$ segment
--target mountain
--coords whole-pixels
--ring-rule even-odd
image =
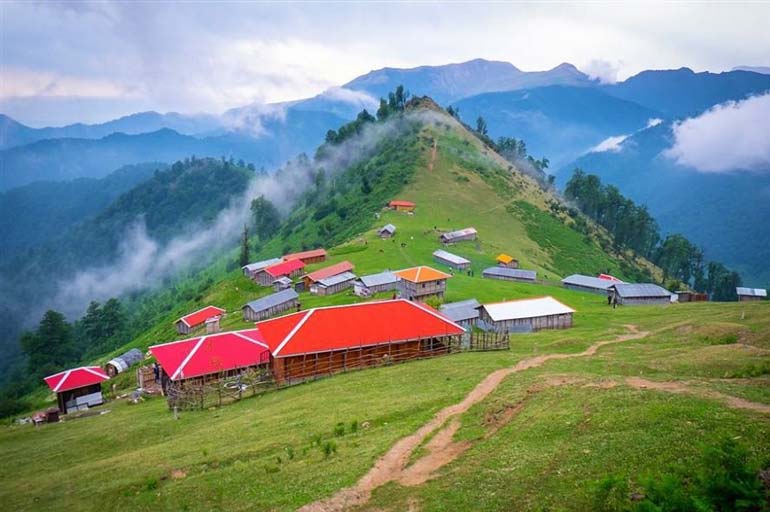
[[[484,117],[492,139],[502,136],[514,137],[526,141],[529,153],[537,157],[546,156],[557,166],[570,160],[611,136],[631,133],[646,126],[651,119],[660,117],[660,113],[630,101],[623,100],[591,87],[549,86],[538,88],[504,92],[487,93],[463,99],[453,104],[464,121],[473,126],[479,116]]]
[[[621,82],[599,87],[606,93],[660,112],[670,118],[682,118],[696,115],[719,103],[743,99],[748,96],[761,93],[770,90],[770,75],[746,71],[734,71],[718,73],[703,72],[697,73],[688,68],[681,68],[677,70],[654,70],[644,71]]]
[[[770,74],[770,66],[737,66],[732,69],[732,71],[745,71],[763,74]]]
[[[703,248],[707,258],[720,261],[741,273],[747,285],[761,287],[770,286],[770,270],[766,264],[770,259],[770,227],[762,220],[770,217],[770,173],[733,172],[729,173],[705,173],[678,165],[662,154],[673,142],[671,123],[667,122],[632,135],[620,144],[615,151],[592,152],[561,168],[560,177],[564,182],[575,167],[597,175],[605,182],[616,185],[623,193],[637,202],[646,204],[665,232],[681,233]]]
[[[550,70],[530,72],[522,71],[510,63],[480,59],[476,59],[467,62],[435,66],[422,66],[408,69],[396,68],[384,68],[370,72],[345,84],[344,88],[359,91],[365,91],[376,98],[385,97],[400,84],[416,95],[426,95],[443,105],[462,98],[487,92],[506,91],[550,85],[576,85],[587,86],[594,85],[594,81],[570,64],[564,63]]]

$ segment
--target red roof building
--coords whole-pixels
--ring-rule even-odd
[[[255,329],[248,330],[225,332],[152,346],[149,350],[161,366],[166,377],[172,381],[179,381],[193,378],[220,374],[269,363],[270,353],[259,331]]]
[[[306,289],[309,289],[310,285],[320,280],[325,279],[353,270],[354,266],[350,261],[343,261],[338,263],[328,266],[305,275],[303,278],[305,282]]]
[[[275,281],[282,277],[292,278],[301,275],[306,263],[299,259],[294,259],[281,262],[264,268],[258,271],[252,275],[252,279],[263,286],[272,286]]]
[[[72,369],[57,373],[44,378],[46,383],[52,391],[56,392],[59,411],[63,414],[103,403],[103,398],[101,392],[101,383],[110,378],[100,367],[92,366]]]
[[[398,211],[413,211],[416,206],[414,202],[402,200],[393,200],[388,203],[389,208],[394,209]]]
[[[452,339],[463,334],[464,329],[433,309],[422,304],[398,299],[347,305],[316,308],[257,323],[256,326],[271,351],[274,377],[279,382],[304,379],[318,375],[333,373],[347,369],[381,363],[384,358],[389,361],[403,360],[447,353]]]
[[[287,261],[297,259],[302,261],[306,264],[321,262],[325,261],[327,257],[327,250],[321,248],[300,252],[288,254],[283,256],[283,259]]]
[[[182,317],[176,321],[177,332],[181,334],[188,334],[197,328],[203,326],[208,319],[223,315],[226,311],[224,309],[213,306],[206,306],[206,307]]]

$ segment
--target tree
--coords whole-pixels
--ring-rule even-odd
[[[251,206],[251,210],[255,227],[255,233],[260,240],[266,240],[272,237],[279,230],[281,221],[279,212],[272,202],[263,196],[260,196],[252,201]]]
[[[366,176],[365,175],[362,179],[362,183],[361,190],[364,195],[367,195],[371,193],[372,189],[370,184]]]
[[[476,121],[476,132],[482,135],[487,135],[488,131],[486,121],[482,118],[484,117],[479,116]]]
[[[244,224],[241,243],[241,248],[239,262],[240,266],[242,267],[250,263],[250,254],[248,232],[248,225]]]
[[[40,377],[59,370],[66,365],[74,362],[77,358],[77,353],[75,347],[72,327],[61,313],[50,309],[44,315],[39,324],[38,328],[33,332],[27,332],[22,335],[20,342],[21,347],[28,360],[28,370],[30,374]]]

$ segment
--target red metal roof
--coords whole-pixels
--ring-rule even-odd
[[[357,347],[463,333],[463,328],[425,305],[401,299],[317,308],[256,323],[258,328],[275,358],[307,353],[325,352]]]
[[[299,259],[293,259],[264,268],[267,273],[274,277],[288,276],[295,271],[304,268],[305,266],[304,262]]]
[[[622,283],[623,281],[611,275],[602,273],[598,275],[598,278],[601,279],[615,282],[619,282]]]
[[[82,367],[68,370],[43,378],[48,385],[54,392],[62,392],[87,386],[100,383],[110,378],[101,368],[94,366],[90,367]]]
[[[315,271],[308,274],[306,277],[315,282],[324,279],[346,272],[350,271],[354,268],[353,264],[348,261],[343,261],[338,263]]]
[[[149,349],[172,380],[180,380],[269,362],[269,351],[260,333],[255,328],[241,331],[224,332],[153,346]]]
[[[398,206],[409,207],[414,207],[415,203],[410,201],[400,200],[394,200],[390,201],[389,206],[394,207]]]
[[[324,248],[320,248],[316,249],[300,252],[288,254],[283,256],[283,260],[302,259],[308,259],[322,257],[327,257],[327,252]]]
[[[182,322],[189,327],[200,325],[210,318],[224,314],[226,312],[224,309],[213,306],[207,306],[199,310],[184,316],[180,318],[177,322],[181,321]]]

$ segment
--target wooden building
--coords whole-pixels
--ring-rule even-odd
[[[400,297],[409,300],[424,300],[431,297],[443,298],[446,290],[447,279],[452,275],[437,270],[427,266],[419,266],[393,272],[399,279],[397,285],[397,289]]]
[[[433,252],[432,255],[436,262],[447,266],[456,270],[465,270],[470,268],[471,262],[467,259],[440,249]]]
[[[193,332],[197,329],[203,327],[208,319],[225,314],[226,310],[213,306],[207,306],[199,310],[184,316],[177,320],[175,324],[178,334],[189,334]]]
[[[561,280],[562,285],[566,288],[578,291],[588,292],[607,296],[608,290],[615,282],[605,279],[584,275],[574,274]]]
[[[426,305],[400,299],[316,308],[257,323],[257,327],[271,351],[271,366],[275,380],[279,384],[303,380],[368,366],[374,366],[407,360],[446,354],[464,332],[462,328]]]
[[[479,325],[484,329],[502,333],[516,333],[537,331],[543,329],[558,329],[572,327],[574,310],[551,297],[547,297],[509,301],[482,305],[480,311]]]
[[[678,291],[674,293],[677,297],[677,302],[683,303],[690,302],[695,302],[708,301],[709,299],[708,294],[704,293],[700,293],[691,291]]]
[[[414,202],[402,200],[393,200],[389,202],[388,207],[393,210],[407,212],[413,212],[416,206]]]
[[[314,263],[324,262],[327,258],[327,250],[321,248],[311,250],[295,253],[288,254],[283,256],[283,261],[296,260],[300,260],[306,265]]]
[[[671,303],[672,293],[655,284],[649,283],[634,284],[613,282],[608,291],[611,300],[615,301],[621,305],[663,305]]]
[[[456,302],[443,304],[438,308],[442,314],[459,325],[468,330],[475,326],[480,316],[480,304],[475,298]]]
[[[309,289],[310,293],[323,296],[335,294],[353,287],[353,284],[357,277],[353,272],[344,272],[333,276],[316,281]]]
[[[492,279],[525,282],[535,282],[537,275],[535,271],[530,270],[516,269],[498,266],[496,267],[490,267],[482,271],[482,278]]]
[[[312,285],[322,279],[326,279],[345,272],[351,272],[354,268],[353,264],[348,261],[343,261],[338,263],[328,266],[305,275],[302,278],[304,285],[304,289],[309,291]]]
[[[439,237],[439,242],[446,244],[452,244],[464,241],[472,241],[476,240],[477,236],[477,230],[472,227],[446,233],[442,233]]]
[[[50,389],[57,394],[57,403],[59,411],[64,414],[100,405],[104,402],[100,384],[110,378],[100,367],[93,366],[91,367],[81,367],[57,373],[44,378]]]
[[[498,266],[515,269],[519,268],[519,261],[511,256],[504,253],[500,253],[496,258]]]
[[[396,227],[392,224],[387,224],[381,228],[377,231],[378,235],[381,239],[388,239],[394,236],[396,231]]]
[[[273,258],[248,264],[242,267],[243,272],[244,276],[253,279],[254,274],[263,269],[269,266],[277,264],[283,261],[281,258]]]
[[[256,272],[253,277],[254,281],[263,286],[272,286],[274,281],[282,277],[292,278],[301,275],[304,269],[305,265],[303,261],[299,259],[292,259],[273,265],[264,268]]]
[[[291,278],[283,276],[273,281],[272,285],[275,292],[291,288],[293,284],[293,282]]]
[[[360,297],[369,297],[377,293],[396,290],[399,278],[392,271],[386,271],[376,274],[362,276],[353,284],[354,294]]]
[[[254,322],[266,319],[286,311],[295,309],[299,303],[299,296],[295,290],[289,288],[260,298],[250,302],[242,307],[243,319],[248,322]]]
[[[144,359],[144,355],[142,351],[136,348],[134,348],[125,353],[108,361],[105,366],[105,371],[110,377],[114,377],[119,373],[123,373],[136,363],[140,362]]]
[[[759,301],[767,298],[767,291],[768,290],[764,289],[741,287],[737,287],[736,291],[739,301]]]

